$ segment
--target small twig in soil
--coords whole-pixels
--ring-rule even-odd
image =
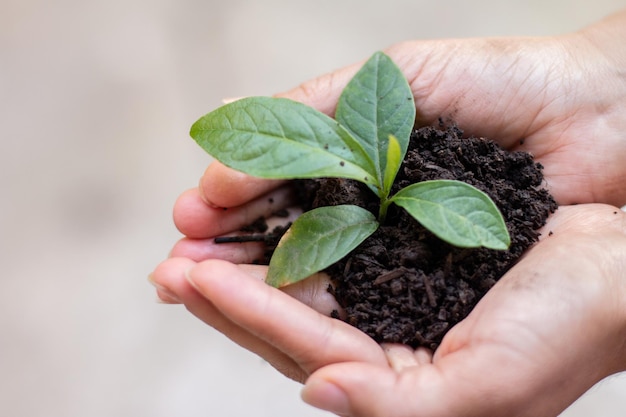
[[[381,275],[372,283],[375,285],[379,285],[386,282],[394,279],[399,277],[403,275],[407,272],[406,268],[401,267],[388,272]]]
[[[257,242],[261,242],[268,243],[273,242],[276,238],[276,236],[270,234],[266,235],[256,234],[251,235],[229,236],[223,236],[214,238],[214,243],[218,244],[229,243]]]
[[[434,308],[435,307],[437,306],[437,301],[430,281],[428,276],[427,275],[423,275],[423,282],[425,290],[430,306]]]
[[[343,271],[344,276],[348,276],[349,273],[351,268],[352,262],[352,258],[349,258],[346,263],[345,267],[344,268],[344,273]]]
[[[358,254],[353,257],[360,261],[383,268],[385,267],[380,263],[372,259],[371,259],[364,255]]]

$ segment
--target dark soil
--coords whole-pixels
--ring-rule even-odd
[[[537,229],[544,225],[547,217],[557,209],[557,204],[545,189],[541,188],[543,179],[542,168],[528,153],[504,151],[494,142],[481,138],[462,138],[462,132],[455,127],[442,130],[426,127],[414,131],[408,153],[396,181],[394,192],[412,183],[435,179],[454,179],[466,182],[487,193],[494,201],[504,216],[512,241],[508,251],[456,248],[440,240],[425,229],[403,210],[392,205],[385,224],[347,257],[327,269],[334,283],[330,290],[344,310],[341,319],[358,328],[379,342],[392,342],[435,349],[450,328],[469,314],[478,301],[538,238]],[[350,180],[338,179],[298,181],[305,210],[321,206],[344,204],[357,204],[378,214],[378,199],[366,186]]]

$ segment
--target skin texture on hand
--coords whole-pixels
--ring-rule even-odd
[[[327,278],[319,276],[287,288],[286,293],[263,284],[265,268],[260,266],[236,265],[217,259],[196,263],[186,258],[170,258],[157,267],[152,278],[171,300],[184,303],[192,313],[236,342],[265,358],[287,376],[306,383],[302,398],[316,406],[349,416],[500,416],[555,416],[601,378],[626,368],[626,308],[623,254],[626,250],[626,214],[606,204],[562,207],[550,220],[544,231],[544,237],[481,301],[470,315],[450,331],[432,358],[423,350],[413,354],[405,347],[387,346],[385,351],[355,328],[326,316],[336,305],[326,290]]]
[[[548,226],[553,234],[546,237],[483,298],[471,314],[445,337],[431,364],[417,363],[398,371],[361,363],[338,364],[319,370],[308,381],[303,396],[308,403],[351,416],[555,416],[595,383],[605,376],[625,369],[624,322],[624,301],[624,265],[612,263],[626,248],[625,214],[609,206],[588,205],[561,209]],[[327,404],[324,394],[334,388],[355,401],[345,401],[340,411],[337,404]],[[585,218],[586,228],[579,228],[579,218]]]
[[[545,167],[546,184],[561,206],[543,230],[542,240],[490,290],[468,317],[448,333],[436,353],[392,345],[382,347],[352,327],[327,316],[338,305],[326,290],[329,278],[320,275],[279,291],[264,284],[265,267],[248,265],[263,249],[252,244],[225,247],[211,243],[213,237],[238,230],[255,219],[295,203],[288,187],[282,182],[253,179],[216,163],[210,164],[197,187],[182,194],[174,208],[174,222],[185,237],[175,245],[169,257],[150,276],[163,302],[183,303],[192,313],[239,344],[265,358],[282,373],[306,384],[302,398],[315,406],[348,416],[459,416],[555,416],[602,377],[626,369],[626,221],[624,213],[612,205],[626,205],[626,53],[626,11],[579,32],[556,38],[477,39],[405,42],[386,51],[406,74],[415,95],[419,124],[434,124],[439,117],[456,122],[468,134],[495,139],[508,149],[530,151]],[[332,115],[340,92],[361,63],[308,82],[282,96],[301,101]]]
[[[439,118],[456,123],[469,135],[482,136],[498,141],[505,149],[530,151],[545,167],[547,186],[562,205],[599,202],[621,206],[626,205],[626,188],[621,186],[626,174],[626,142],[623,135],[626,130],[626,56],[621,48],[626,42],[626,10],[579,32],[559,37],[541,38],[502,38],[414,41],[398,44],[385,51],[399,66],[408,78],[416,101],[418,125],[435,124]],[[280,182],[252,178],[225,168],[220,164],[211,164],[201,179],[199,190],[205,202],[218,207],[234,207],[275,188]],[[278,95],[300,101],[332,116],[341,91],[360,67],[362,62],[307,82],[292,90]]]

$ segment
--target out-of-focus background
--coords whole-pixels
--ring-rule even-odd
[[[222,98],[249,95],[267,95],[290,88],[307,79],[369,56],[372,52],[402,40],[424,38],[558,34],[578,29],[625,6],[621,0],[427,1],[289,0],[106,0],[3,0],[0,4],[0,267],[0,415],[15,417],[64,417],[329,416],[300,402],[299,385],[287,380],[257,357],[237,347],[177,306],[158,305],[146,276],[180,236],[171,223],[171,207],[180,191],[195,186],[209,159],[187,136],[192,121],[219,105]],[[590,416],[621,417],[626,406],[626,378],[618,376],[602,382],[562,415],[568,417]]]

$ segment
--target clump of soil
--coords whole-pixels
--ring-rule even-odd
[[[435,349],[449,329],[469,314],[478,301],[538,238],[537,229],[544,225],[547,217],[558,208],[556,202],[542,186],[542,168],[528,153],[504,151],[494,142],[481,138],[462,138],[462,133],[456,126],[443,130],[426,126],[413,132],[408,153],[396,181],[394,192],[412,183],[436,179],[455,179],[471,184],[489,195],[503,213],[512,241],[509,251],[499,251],[482,248],[474,249],[457,248],[443,242],[423,227],[402,209],[391,205],[385,224],[348,256],[327,269],[334,283],[330,289],[345,312],[340,318],[363,331],[378,342],[392,342]],[[378,214],[378,199],[365,185],[341,178],[298,181],[305,210],[321,206],[344,204],[357,204]]]

